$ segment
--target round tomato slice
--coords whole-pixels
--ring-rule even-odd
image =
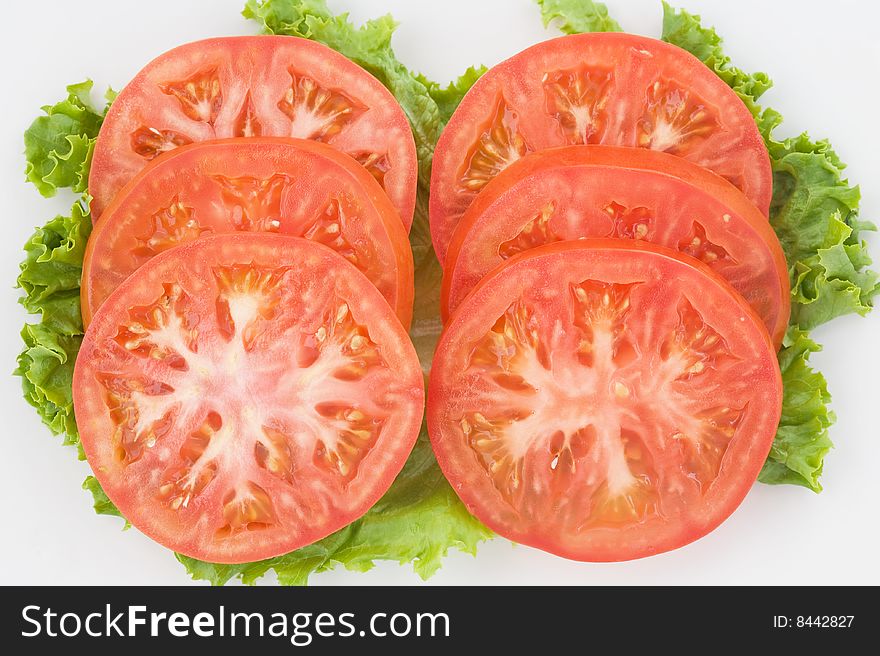
[[[529,152],[562,145],[595,144],[639,147],[668,152],[704,166],[732,182],[766,215],[772,192],[772,175],[768,153],[751,114],[741,100],[715,73],[686,51],[654,39],[622,33],[597,33],[566,36],[540,43],[495,66],[482,76],[465,96],[441,135],[434,154],[431,184],[430,213],[431,231],[435,249],[442,264],[455,226],[477,193],[499,172]]]
[[[160,254],[127,279],[96,313],[83,341],[74,372],[73,399],[83,448],[98,481],[119,510],[136,528],[166,547],[195,558],[218,563],[248,562],[281,555],[319,539],[359,518],[386,491],[406,460],[420,429],[424,400],[422,374],[415,350],[387,302],[360,272],[326,247],[299,238],[238,233],[201,239]]]
[[[440,467],[470,511],[496,533],[513,540],[576,560],[611,561],[637,558],[677,548],[708,533],[734,511],[756,479],[768,453],[781,415],[782,385],[774,349],[760,321],[745,301],[724,281],[699,261],[665,247],[618,239],[563,242],[527,251],[511,259],[478,285],[453,316],[438,344],[429,383],[428,430]]]
[[[287,36],[215,37],[174,48],[153,60],[119,93],[104,121],[95,148],[89,179],[92,215],[99,218],[117,192],[151,160],[166,151],[190,143],[221,138],[263,136],[293,137],[324,142],[352,156],[367,168],[388,193],[407,229],[412,224],[417,182],[417,156],[409,122],[394,97],[376,78],[337,52],[315,41]]]
[[[780,345],[789,320],[790,290],[787,266],[779,241],[766,218],[732,185],[704,168],[668,154],[640,149],[599,146],[572,146],[535,152],[512,164],[489,183],[469,207],[455,231],[447,254],[441,306],[448,316],[484,275],[515,254],[544,244],[573,239],[604,237],[636,239],[674,248],[702,261],[731,284],[761,317],[775,344]]]
[[[394,208],[376,181],[350,158],[328,146],[310,141],[285,138],[253,138],[211,141],[182,147],[149,164],[116,196],[89,239],[83,270],[82,311],[87,326],[93,313],[129,275],[160,252],[203,236],[244,231],[265,232],[305,237],[330,247],[362,271],[385,297],[405,326],[410,324],[413,302],[413,261],[408,238]]]

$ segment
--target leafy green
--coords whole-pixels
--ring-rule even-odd
[[[74,363],[82,337],[64,335],[43,324],[25,324],[21,334],[25,347],[18,357],[18,365],[14,373],[22,378],[22,387],[25,400],[36,409],[40,417],[54,435],[63,435],[64,444],[79,446],[79,439],[73,412],[72,393],[71,387]]]
[[[786,334],[779,358],[784,386],[784,396],[781,421],[769,456],[759,476],[762,482],[774,484],[786,483],[801,485],[817,491],[821,490],[819,480],[823,467],[823,459],[832,446],[827,433],[835,418],[828,408],[830,398],[824,376],[809,366],[809,355],[821,349],[819,345],[808,337],[807,333],[792,326]]]
[[[48,197],[54,196],[58,188],[70,188],[77,192],[85,191],[94,144],[106,110],[99,110],[93,107],[90,100],[90,94],[93,84],[90,79],[67,87],[67,97],[53,105],[47,105],[42,108],[45,115],[36,118],[24,134],[26,163],[25,177],[35,185],[42,195]],[[108,106],[114,95],[109,89],[106,95]]]
[[[100,515],[106,515],[124,518],[120,512],[106,494],[97,479],[93,476],[87,476],[82,485],[82,489],[89,491],[92,495],[93,499],[93,507],[96,513]],[[131,525],[126,519],[123,528],[126,531]]]
[[[417,78],[426,88],[430,96],[438,106],[442,125],[446,124],[466,93],[473,85],[488,69],[484,66],[475,67],[471,66],[457,79],[451,82],[445,87],[428,79],[420,73]]]
[[[29,312],[41,315],[42,323],[67,335],[82,334],[82,321],[80,311],[80,282],[84,252],[91,229],[91,223],[85,200],[78,200],[73,206],[69,216],[57,216],[35,231],[24,245],[25,259],[20,265],[20,273],[16,283],[26,294],[19,300]]]
[[[63,435],[65,444],[79,445],[78,434],[74,418],[71,387],[74,363],[81,342],[83,329],[80,311],[80,282],[83,254],[92,227],[83,199],[73,204],[70,216],[58,216],[36,230],[23,247],[27,256],[20,266],[18,284],[26,294],[19,300],[29,312],[40,315],[40,323],[25,325],[21,334],[25,347],[19,356],[15,374],[21,376],[24,398],[33,406],[54,435]]]
[[[412,562],[414,570],[425,579],[438,569],[449,548],[455,547],[468,553],[475,553],[477,544],[491,536],[490,532],[467,512],[439,470],[423,427],[422,434],[404,468],[384,497],[362,518],[326,538],[288,554],[273,559],[239,565],[222,565],[207,563],[177,554],[178,559],[194,579],[207,581],[220,586],[236,576],[249,585],[273,568],[282,584],[305,585],[311,573],[329,570],[340,564],[350,570],[365,571],[372,568],[376,560],[389,560],[401,563]]]
[[[860,237],[861,230],[874,230],[874,226],[858,219],[859,190],[843,178],[844,165],[826,140],[812,141],[806,133],[779,141],[773,134],[783,119],[774,109],[760,107],[756,100],[773,84],[764,73],[748,74],[734,67],[721,48],[722,41],[713,28],[703,28],[698,16],[674,9],[664,2],[663,39],[691,52],[709,66],[743,99],[756,121],[769,152],[774,178],[774,190],[769,219],[779,238],[788,261],[792,288],[791,326],[779,356],[784,385],[783,417],[777,436],[759,480],[768,483],[793,483],[819,491],[824,456],[832,446],[827,432],[835,417],[827,407],[831,399],[823,376],[808,366],[809,354],[821,348],[804,332],[842,315],[853,313],[864,315],[872,309],[873,298],[880,290],[876,273],[865,268],[871,263],[866,244]]]
[[[688,51],[702,61],[742,97],[755,101],[773,85],[766,73],[748,74],[733,66],[730,59],[722,50],[722,38],[711,28],[703,28],[700,22],[700,17],[683,11],[677,11],[664,1],[663,14],[662,39]]]
[[[588,32],[619,32],[623,30],[616,21],[609,17],[607,7],[602,3],[589,0],[536,0],[540,7],[543,22],[545,27],[554,22],[565,34],[572,34]]]

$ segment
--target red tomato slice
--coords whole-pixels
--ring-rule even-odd
[[[117,192],[151,160],[164,152],[189,143],[229,137],[280,136],[322,141],[354,157],[376,177],[395,205],[407,230],[412,222],[417,184],[417,157],[410,126],[396,99],[377,79],[339,53],[319,43],[286,35],[214,38],[183,45],[160,55],[139,72],[115,99],[102,126],[93,157],[89,181],[92,215],[99,218]]]
[[[599,237],[639,239],[666,246],[700,259],[733,286],[747,300],[762,319],[776,346],[780,345],[788,323],[790,307],[790,287],[786,261],[779,241],[765,217],[731,184],[708,171],[681,158],[650,150],[601,146],[573,146],[541,151],[527,156],[511,165],[492,180],[472,203],[456,229],[447,254],[441,304],[447,317],[484,275],[515,254],[550,242]]]
[[[310,141],[285,138],[252,138],[204,142],[182,147],[150,163],[118,195],[104,213],[89,240],[83,268],[82,307],[85,324],[105,300],[131,273],[162,251],[206,235],[247,231],[268,232],[309,238],[335,250],[365,274],[389,302],[404,325],[409,326],[413,303],[413,262],[408,237],[391,202],[365,169],[329,146]]]
[[[241,234],[205,238],[163,253],[139,269],[116,290],[93,318],[76,362],[73,385],[76,417],[85,454],[104,491],[133,525],[157,542],[188,556],[219,563],[250,562],[283,554],[330,534],[364,514],[389,487],[407,457],[419,432],[423,409],[423,380],[418,358],[408,336],[381,295],[360,272],[330,250],[307,240],[269,235]]]
[[[503,169],[529,152],[562,145],[595,144],[640,147],[669,152],[714,171],[737,186],[764,214],[768,213],[772,189],[772,175],[768,154],[751,113],[733,91],[704,64],[682,49],[653,39],[628,34],[598,33],[566,36],[537,44],[489,70],[468,92],[441,135],[434,154],[431,184],[430,213],[432,240],[442,264],[455,226],[480,189]]]
[[[436,350],[429,384],[428,429],[441,468],[471,512],[501,536],[576,560],[611,561],[637,558],[677,548],[708,533],[734,511],[756,479],[768,453],[781,415],[782,384],[774,350],[760,321],[745,301],[724,281],[699,261],[672,250],[642,242],[615,239],[562,242],[524,252],[500,267],[473,291],[452,317]]]

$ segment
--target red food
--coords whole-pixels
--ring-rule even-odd
[[[699,259],[726,280],[754,307],[778,347],[788,325],[790,306],[790,287],[786,261],[777,237],[765,217],[731,184],[702,168],[672,155],[640,149],[590,146],[573,146],[536,152],[512,164],[488,184],[467,210],[451,241],[445,267],[442,306],[447,317],[484,275],[515,254],[547,243],[584,238],[607,237],[643,240],[672,248]]]
[[[772,176],[768,154],[751,114],[736,94],[710,69],[684,50],[656,40],[628,34],[598,33],[566,36],[537,44],[489,70],[468,92],[441,135],[434,154],[431,185],[430,218],[433,243],[442,264],[455,226],[478,192],[503,169],[530,152],[563,145],[594,144],[641,147],[669,152],[712,170],[737,186],[766,215],[772,192]]]
[[[311,141],[282,138],[253,138],[204,142],[182,147],[150,163],[120,192],[97,223],[88,243],[83,269],[82,310],[86,326],[102,303],[128,276],[159,253],[202,236],[247,231],[302,236],[332,248],[364,273],[386,298],[405,326],[409,325],[413,303],[413,262],[407,235],[392,204],[370,174],[345,155],[325,145]]]
[[[454,313],[436,350],[429,385],[428,430],[440,467],[470,511],[499,535],[575,560],[613,561],[637,558],[677,548],[707,534],[733,512],[756,479],[768,453],[781,415],[782,385],[775,351],[757,315],[728,284],[697,260],[666,248],[629,240],[588,240],[547,245],[520,254],[488,276]]]
[[[407,335],[385,300],[363,275],[331,250],[307,240],[271,235],[241,234],[205,238],[160,254],[126,280],[93,317],[77,359],[73,383],[74,406],[82,444],[93,471],[107,495],[133,525],[160,544],[191,557],[218,563],[250,562],[277,556],[318,540],[357,519],[381,497],[403,465],[419,432],[423,410],[423,381],[418,359]]]

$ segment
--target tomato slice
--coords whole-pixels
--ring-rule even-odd
[[[610,237],[634,239],[665,245],[701,260],[730,283],[747,300],[762,319],[776,346],[780,345],[788,323],[790,307],[790,287],[786,261],[779,241],[765,217],[731,184],[703,168],[672,155],[641,149],[600,146],[571,146],[532,153],[511,165],[492,180],[472,203],[456,229],[447,254],[441,305],[448,316],[485,274],[515,254],[546,243],[592,237]]]
[[[437,347],[429,384],[428,429],[441,468],[471,512],[501,536],[576,560],[611,561],[637,558],[677,548],[708,533],[734,511],[756,479],[773,441],[781,414],[782,384],[774,350],[760,321],[747,303],[722,279],[697,260],[670,249],[642,242],[615,239],[566,242],[539,247],[514,257],[479,284],[452,317]]]
[[[328,535],[365,513],[389,487],[410,452],[420,428],[424,399],[421,367],[409,338],[378,291],[353,266],[323,246],[298,238],[253,234],[208,237],[160,254],[126,280],[94,316],[77,359],[73,384],[75,410],[83,448],[96,477],[113,502],[134,526],[161,544],[191,557],[222,563],[249,562],[280,555]]]
[[[286,36],[218,37],[191,43],[170,50],[148,63],[119,94],[104,120],[95,149],[89,180],[92,216],[99,218],[119,190],[151,160],[166,151],[190,143],[221,138],[263,136],[293,137],[321,141],[352,156],[365,166],[388,193],[407,229],[412,224],[417,180],[417,157],[410,126],[395,97],[374,77],[336,51],[314,41]]]
[[[83,269],[82,310],[86,325],[103,302],[130,274],[160,252],[206,235],[248,231],[275,233],[305,237],[332,248],[363,272],[385,297],[405,326],[410,324],[413,302],[413,263],[408,238],[392,204],[370,174],[346,156],[328,146],[311,141],[280,138],[255,138],[212,141],[184,146],[150,163],[120,192],[99,221],[89,241]]]
[[[529,152],[562,145],[593,144],[639,147],[668,152],[704,166],[735,184],[766,216],[772,192],[772,175],[768,153],[751,113],[735,93],[703,63],[679,47],[641,36],[614,33],[569,35],[534,45],[488,71],[466,95],[442,133],[434,153],[431,184],[430,215],[432,238],[442,264],[455,226],[477,193],[499,172]]]

